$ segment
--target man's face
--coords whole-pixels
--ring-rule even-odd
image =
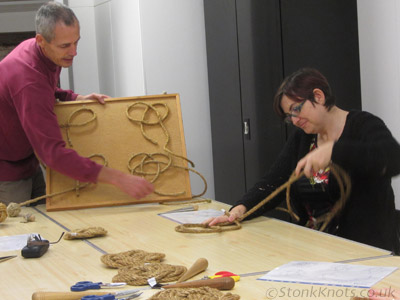
[[[77,55],[77,48],[78,42],[80,38],[80,29],[79,24],[76,20],[72,26],[67,26],[61,22],[57,23],[54,30],[54,37],[51,42],[47,42],[41,34],[36,34],[36,40],[39,45],[43,51],[44,55],[57,65],[66,68],[71,66],[73,62],[73,58]]]

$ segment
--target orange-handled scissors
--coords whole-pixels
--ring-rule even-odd
[[[235,282],[236,282],[240,280],[240,276],[231,272],[225,271],[221,271],[216,273],[212,276],[208,276],[208,278],[212,279],[222,277],[229,277],[233,278]]]

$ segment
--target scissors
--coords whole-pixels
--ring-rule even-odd
[[[80,281],[70,287],[71,291],[84,291],[92,289],[111,288],[115,288],[124,286],[127,284],[123,282],[113,283],[104,283],[100,282],[84,281]]]
[[[216,273],[212,276],[206,276],[206,278],[214,279],[215,278],[225,277],[229,277],[233,278],[235,282],[239,281],[240,280],[240,276],[231,272],[225,271],[221,271]]]
[[[90,295],[82,297],[81,300],[116,300],[114,299],[122,300],[126,300],[133,299],[138,297],[143,293],[141,292],[137,292],[135,293],[130,295],[124,298],[116,298],[119,297],[112,294],[100,295]]]
[[[10,255],[12,256],[8,256],[0,257],[0,262],[3,262],[13,258],[17,257],[17,255]]]

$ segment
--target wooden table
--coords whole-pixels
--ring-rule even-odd
[[[189,267],[200,257],[206,258],[209,263],[208,269],[192,279],[199,279],[205,275],[212,275],[217,271],[227,270],[241,275],[241,279],[231,292],[240,295],[242,299],[310,299],[316,296],[315,289],[325,288],[321,286],[269,282],[257,280],[261,275],[257,272],[265,273],[269,270],[291,261],[302,260],[349,263],[380,266],[400,266],[400,258],[390,256],[388,251],[372,247],[308,229],[277,220],[261,217],[244,222],[241,230],[220,233],[200,234],[177,233],[174,229],[177,223],[157,215],[183,205],[172,206],[153,204],[134,205],[51,212],[46,212],[44,205],[40,205],[35,208],[24,208],[21,214],[32,213],[36,216],[36,222],[20,223],[22,218],[9,218],[0,225],[1,236],[7,236],[31,233],[38,233],[48,241],[56,241],[63,231],[100,226],[108,231],[108,236],[86,240],[61,240],[59,244],[50,245],[49,251],[39,259],[24,259],[18,251],[0,252],[1,256],[17,253],[18,257],[0,264],[2,279],[0,283],[2,294],[1,299],[31,299],[32,293],[39,291],[69,291],[70,286],[76,282],[84,280],[110,282],[117,271],[106,267],[99,259],[105,253],[115,253],[137,249],[153,252],[165,253],[165,263]],[[353,294],[346,294],[345,288],[335,287],[325,287],[331,291],[328,296],[320,291],[316,299],[348,299],[365,291],[358,289],[352,289]],[[377,287],[389,287],[400,286],[400,271],[396,271],[379,283]],[[209,204],[200,204],[198,209],[227,209],[227,205],[215,201]],[[158,290],[146,290],[139,299],[146,299]],[[129,286],[123,289],[133,289]]]

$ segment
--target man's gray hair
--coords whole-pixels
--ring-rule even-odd
[[[57,23],[60,22],[64,23],[67,26],[73,26],[75,22],[79,22],[73,11],[68,7],[58,2],[50,1],[40,7],[36,14],[35,22],[36,32],[37,34],[41,34],[47,42],[51,42],[54,37],[54,30]]]

